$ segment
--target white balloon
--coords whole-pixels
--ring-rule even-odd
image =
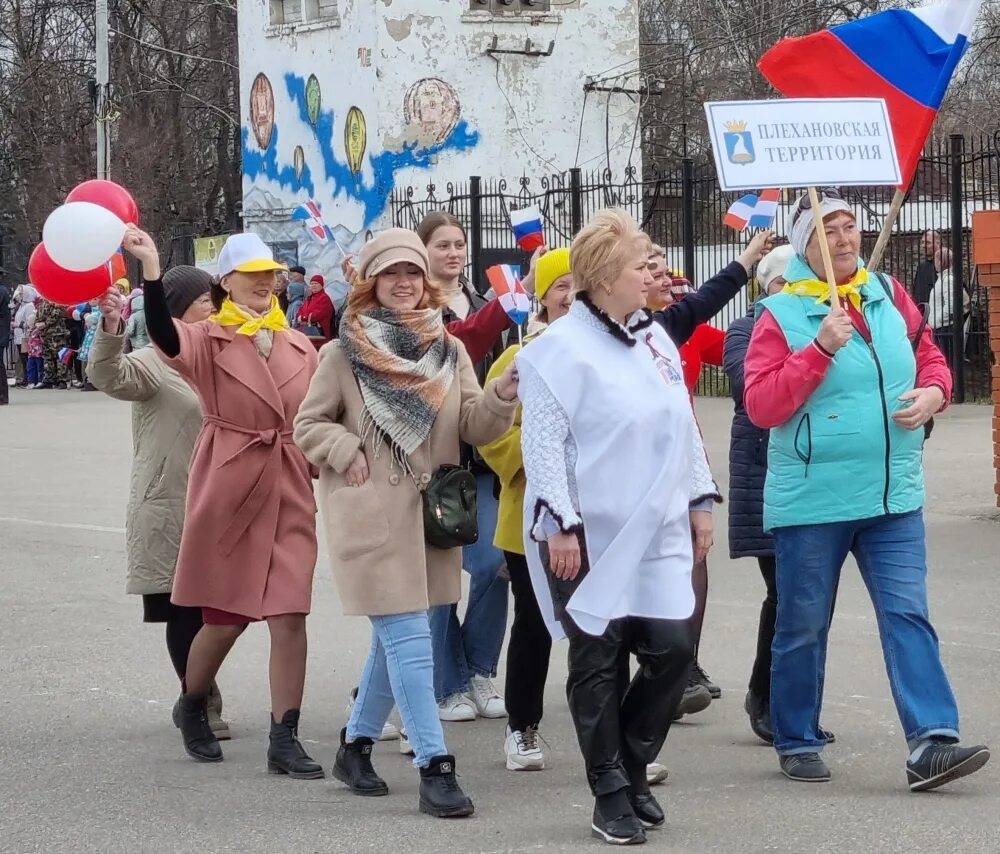
[[[49,255],[56,264],[69,271],[87,271],[95,269],[108,261],[121,245],[127,227],[119,217],[105,208],[91,202],[71,202],[58,207],[47,219],[43,228],[43,242]]]

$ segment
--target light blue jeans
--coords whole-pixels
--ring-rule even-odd
[[[463,567],[471,576],[469,596],[464,622],[460,624],[456,604],[431,608],[430,625],[433,644],[435,696],[439,702],[454,694],[468,691],[472,675],[495,677],[506,630],[508,599],[508,582],[497,574],[504,561],[503,553],[493,545],[499,505],[493,494],[494,477],[490,474],[480,474],[476,476],[479,538],[475,544],[463,548]]]
[[[448,753],[434,695],[433,666],[430,632],[427,613],[422,611],[385,616],[372,616],[372,645],[363,669],[355,705],[347,726],[346,740],[352,741],[359,737],[378,739],[394,705],[398,705],[405,730],[415,752],[414,765],[420,768],[428,767],[431,759]]]

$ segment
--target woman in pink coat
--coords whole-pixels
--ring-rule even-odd
[[[317,552],[311,467],[292,441],[292,423],[318,364],[316,352],[304,335],[290,329],[273,293],[276,270],[284,269],[256,234],[231,235],[219,256],[218,278],[210,292],[216,313],[198,324],[178,324],[169,315],[162,285],[158,253],[150,237],[131,225],[123,246],[142,263],[148,333],[162,358],[188,381],[199,397],[204,421],[191,460],[185,519],[172,596],[176,605],[202,608],[204,625],[192,644],[182,694],[175,709],[175,724],[180,727],[186,752],[196,760],[214,762],[224,758],[206,718],[206,695],[228,652],[249,623],[266,619],[270,633],[271,728],[267,770],[305,780],[324,777],[323,769],[306,754],[297,737],[307,652],[305,619],[310,610],[313,573]]]

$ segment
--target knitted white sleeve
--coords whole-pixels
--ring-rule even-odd
[[[691,505],[699,504],[708,499],[718,503],[722,502],[721,493],[713,478],[699,427],[696,418],[692,418],[692,479],[690,501]]]
[[[521,372],[519,393],[522,403],[521,433],[523,462],[530,493],[537,495],[536,505],[533,511],[531,537],[539,542],[557,530],[568,531],[583,525],[574,505],[568,474],[567,443],[571,442],[569,418],[542,379],[532,370]]]

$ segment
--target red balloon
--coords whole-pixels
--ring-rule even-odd
[[[107,263],[93,270],[80,272],[66,270],[55,263],[48,254],[43,244],[39,244],[34,250],[29,260],[28,269],[29,280],[46,300],[61,305],[73,305],[97,298],[119,279],[125,275],[126,267],[124,256],[117,252]]]
[[[139,224],[139,213],[137,205],[129,192],[119,185],[111,181],[99,179],[94,179],[82,183],[72,190],[66,198],[66,202],[91,202],[107,209],[115,214],[126,224],[130,223]]]

